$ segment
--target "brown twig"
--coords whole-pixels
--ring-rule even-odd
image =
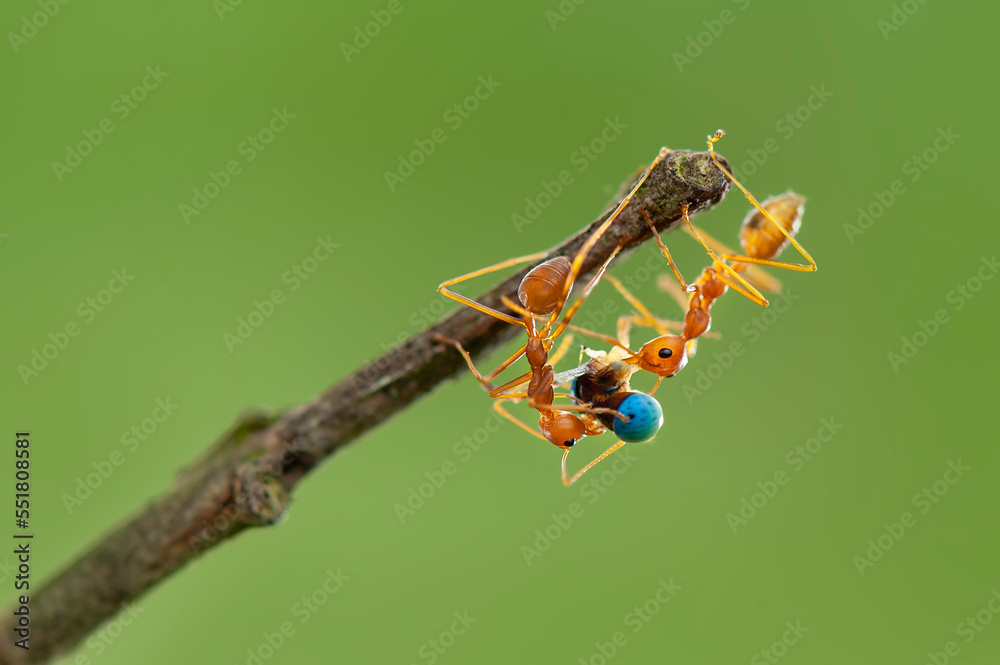
[[[304,475],[344,446],[433,389],[438,384],[465,369],[465,363],[452,347],[432,341],[436,333],[458,340],[475,356],[484,354],[522,330],[462,306],[430,328],[418,334],[306,404],[275,414],[256,412],[245,416],[198,460],[181,471],[172,487],[30,594],[32,637],[29,652],[13,646],[13,622],[7,618],[0,634],[0,663],[39,663],[68,650],[100,624],[195,557],[249,527],[273,524],[285,513],[291,491]],[[621,242],[624,254],[649,238],[650,231],[636,208],[645,206],[658,230],[665,233],[679,224],[682,204],[697,212],[722,200],[729,184],[704,152],[673,151],[657,166],[632,202],[589,254],[581,278],[589,276]],[[479,298],[481,302],[502,310],[501,296],[513,297],[528,266]],[[548,256],[573,256],[594,228],[610,213],[611,207],[597,220],[552,250]]]

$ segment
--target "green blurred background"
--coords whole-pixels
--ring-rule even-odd
[[[128,626],[112,623],[60,662],[169,663],[267,663],[742,663],[994,663],[999,647],[998,547],[996,428],[1000,280],[975,281],[1000,242],[993,216],[997,169],[989,155],[997,10],[981,5],[724,1],[697,4],[462,2],[377,2],[70,2],[46,19],[36,1],[17,0],[1,8],[3,79],[0,198],[3,428],[33,432],[35,580],[40,582],[158,493],[247,406],[283,407],[307,400],[449,308],[433,290],[444,278],[553,245],[596,217],[622,181],[662,146],[698,149],[718,126],[729,133],[718,147],[759,198],[793,188],[809,197],[801,239],[820,264],[817,274],[775,272],[798,300],[772,314],[730,293],[713,311],[722,340],[706,340],[685,371],[659,391],[667,422],[653,444],[634,447],[631,466],[606,467],[568,491],[558,482],[558,451],[507,424],[494,434],[490,400],[467,375],[442,387],[328,462],[301,484],[284,525],[247,533],[190,565],[138,601],[139,617]],[[678,310],[643,270],[652,245],[615,267],[616,274],[643,282],[637,292],[664,317]],[[706,230],[731,243],[748,205],[735,189],[721,206],[697,219]],[[439,127],[446,139],[405,181],[390,188],[384,175]],[[286,299],[231,353],[224,337],[276,288]],[[511,220],[564,169],[574,178],[532,224],[518,228]],[[80,330],[35,377],[18,370],[71,322]],[[181,212],[231,160],[238,171],[198,215]],[[690,280],[705,266],[705,255],[688,237],[668,238]],[[449,461],[455,470],[413,513],[399,517],[399,508]],[[889,360],[940,310],[945,321],[906,363]],[[300,601],[320,589],[330,570],[350,577],[324,604],[304,613]],[[139,443],[122,435],[154,415],[159,398],[178,408]],[[77,505],[66,500],[115,453],[124,461]],[[466,118],[447,111],[476,91],[481,76],[498,84]],[[595,311],[627,309],[606,285],[595,294],[589,322],[611,332]],[[295,116],[260,149],[242,143],[268,126],[275,109]],[[70,171],[55,166],[86,133],[102,141]],[[592,160],[577,152],[599,137],[607,121],[626,126]],[[363,49],[345,49],[374,17],[390,20]],[[109,302],[102,289],[121,270],[135,278]],[[309,263],[319,237],[338,245],[326,262]],[[604,437],[581,443],[577,465],[611,443]],[[823,419],[844,426],[815,453]],[[267,643],[286,621],[295,629],[275,651]],[[724,352],[738,340],[745,352],[724,369]],[[456,637],[455,611],[476,621]],[[3,569],[4,600],[14,596],[9,568]],[[538,533],[558,536],[536,557]],[[858,227],[859,206],[879,214]],[[305,261],[308,280],[285,275]],[[808,462],[795,448],[813,446]]]

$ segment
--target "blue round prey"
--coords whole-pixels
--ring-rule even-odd
[[[654,437],[662,425],[664,420],[662,409],[658,401],[651,396],[641,393],[630,393],[617,407],[617,411],[629,418],[627,422],[616,416],[613,423],[612,429],[619,438],[628,443],[644,442]]]

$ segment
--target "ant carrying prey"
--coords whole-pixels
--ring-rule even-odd
[[[544,256],[537,254],[512,259],[444,282],[437,289],[443,294],[498,319],[524,327],[528,335],[527,342],[487,375],[480,373],[468,353],[457,340],[438,335],[437,340],[454,346],[461,354],[476,377],[488,390],[497,411],[523,429],[563,449],[562,478],[565,485],[570,485],[622,443],[620,442],[570,478],[566,468],[569,451],[581,438],[611,429],[625,440],[649,440],[662,425],[662,411],[654,399],[646,395],[629,391],[612,404],[599,406],[584,403],[569,393],[556,393],[553,364],[564,351],[566,344],[550,359],[549,355],[555,340],[570,326],[570,322],[622,247],[618,246],[589,282],[580,297],[571,305],[558,323],[570,293],[590,252],[633,198],[655,167],[670,152],[664,148],[647,168],[637,182],[609,216],[585,241],[571,263],[565,256],[550,259],[530,270],[521,281],[518,291],[519,307],[508,298],[501,299],[507,307],[520,312],[521,320],[449,290],[454,284]],[[526,399],[531,407],[539,412],[538,432],[511,415],[502,405],[502,400]],[[527,357],[530,371],[496,388],[489,383],[522,356]],[[650,411],[658,412],[660,416],[638,428],[637,423]],[[555,397],[564,397],[577,403],[554,406]],[[545,317],[545,323],[539,329],[538,320]]]

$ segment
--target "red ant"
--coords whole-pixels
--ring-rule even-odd
[[[565,463],[571,447],[584,436],[604,432],[604,418],[609,418],[612,431],[623,430],[624,438],[634,439],[635,423],[631,429],[626,425],[634,419],[617,408],[646,416],[638,406],[645,394],[637,393],[624,394],[610,406],[594,406],[584,403],[554,406],[555,396],[577,400],[571,393],[555,393],[553,362],[565,351],[565,342],[550,361],[549,354],[555,341],[570,325],[570,321],[603,275],[611,261],[621,249],[620,244],[587,285],[582,295],[570,306],[562,320],[556,325],[575,282],[589,253],[641,187],[657,164],[670,153],[664,147],[630,191],[605,221],[586,239],[571,263],[563,256],[548,260],[529,271],[521,281],[517,294],[522,306],[518,307],[508,298],[501,298],[505,305],[523,314],[520,320],[447,289],[451,285],[521,263],[541,258],[545,254],[535,254],[508,260],[444,282],[437,290],[448,297],[502,320],[525,328],[528,335],[527,342],[487,375],[481,374],[459,341],[438,335],[437,340],[452,345],[460,352],[474,375],[489,391],[497,411],[524,429],[564,450],[562,465],[562,481],[568,487],[621,444],[617,444],[572,477],[568,476]],[[539,412],[539,433],[512,416],[502,405],[500,400],[527,398],[530,406]],[[523,356],[527,357],[531,371],[497,388],[491,386],[490,381]],[[536,316],[549,318],[541,329],[537,328]],[[522,392],[511,392],[526,383],[528,387]],[[662,423],[662,412],[655,429]]]
[[[614,277],[605,277],[636,309],[639,315],[619,318],[617,339],[574,326],[573,330],[602,340],[618,348],[607,354],[592,354],[587,373],[590,379],[611,393],[624,383],[631,374],[641,368],[659,376],[649,395],[655,392],[663,378],[673,376],[685,366],[697,340],[709,330],[711,322],[710,310],[715,301],[730,287],[762,306],[768,306],[768,300],[740,274],[755,269],[755,280],[769,290],[780,290],[780,283],[754,268],[755,264],[805,271],[816,271],[815,261],[794,238],[801,225],[804,197],[790,192],[770,198],[762,206],[732,174],[719,163],[712,145],[725,134],[719,129],[714,137],[708,137],[709,151],[717,167],[742,190],[754,208],[744,220],[740,234],[744,255],[736,254],[694,227],[689,217],[687,204],[682,207],[682,215],[688,231],[704,246],[713,261],[692,285],[687,284],[645,210],[641,210],[680,287],[675,296],[686,311],[680,334],[667,332],[667,325],[658,319]],[[629,330],[635,321],[656,329],[661,335],[646,343],[636,352],[629,348]],[[809,263],[805,265],[778,261],[774,258],[789,244],[794,245]],[[721,254],[713,250],[710,243],[720,248]],[[587,399],[587,390],[576,397]]]

